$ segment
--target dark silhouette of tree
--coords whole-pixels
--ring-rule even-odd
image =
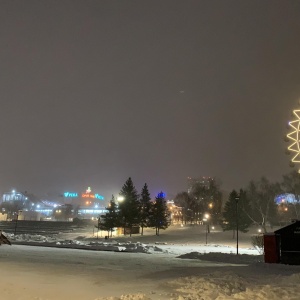
[[[160,231],[160,229],[167,229],[170,223],[170,214],[167,207],[166,201],[164,197],[164,195],[161,191],[155,199],[155,201],[152,205],[150,220],[151,227],[154,227],[156,230],[156,235],[159,235]]]
[[[295,203],[291,204],[289,204],[289,207],[293,208],[294,214],[291,213],[293,212],[289,212],[291,217],[291,219],[299,219],[300,215],[300,174],[296,171],[295,170],[286,175],[283,175],[283,180],[282,185],[281,183],[284,192],[287,193],[293,194],[295,198]]]
[[[98,222],[96,226],[95,226],[98,230],[99,232],[99,230],[103,231],[107,231],[107,236],[109,236],[110,232],[110,228],[107,226],[106,225],[103,219],[103,217],[106,215],[102,215],[98,217]],[[98,232],[97,234],[97,239],[98,237]]]
[[[183,217],[186,223],[187,221],[197,223],[204,218],[204,214],[209,213],[213,223],[217,223],[221,217],[222,203],[222,194],[220,190],[220,185],[215,178],[207,178],[207,179],[196,181],[190,186],[188,194],[187,192],[178,193],[174,200],[176,205],[180,205],[183,209]]]
[[[112,233],[115,227],[118,227],[120,223],[119,219],[119,215],[117,210],[117,206],[113,195],[112,194],[112,198],[109,203],[108,207],[106,207],[107,212],[103,215],[98,218],[98,230],[103,230],[108,232],[107,236],[109,237],[109,235],[112,236]]]
[[[250,209],[250,205],[247,199],[245,192],[242,190],[240,191],[240,195],[234,190],[230,193],[228,201],[225,204],[223,215],[223,221],[221,224],[223,231],[227,231],[232,230],[233,232],[233,238],[235,237],[235,233],[237,228],[237,220],[238,222],[238,227],[239,231],[243,232],[247,232],[249,227],[252,223],[252,221],[248,215]]]
[[[193,216],[191,216],[190,211],[191,213],[194,205],[193,202],[193,200],[187,192],[181,192],[176,195],[174,201],[175,205],[176,205],[182,208],[181,222],[186,224],[187,222],[191,222]]]
[[[277,207],[275,203],[275,197],[283,192],[279,183],[274,183],[268,182],[270,181],[263,176],[258,182],[252,181],[249,184],[246,190],[246,195],[248,199],[251,206],[252,214],[248,216],[250,216],[253,222],[262,226],[264,232],[268,232],[266,226],[268,222],[272,227],[278,220],[278,216]]]
[[[140,221],[140,203],[138,200],[138,195],[136,189],[133,184],[132,179],[131,180],[130,176],[123,186],[119,194],[125,199],[121,202],[119,202],[119,210],[120,218],[122,226],[124,229],[124,235],[126,232],[126,228],[130,229],[129,230],[129,232],[131,237],[133,225],[134,226],[135,226],[139,225]]]
[[[149,193],[147,184],[145,182],[145,184],[141,192],[140,199],[140,221],[141,231],[141,235],[143,235],[143,231],[144,227],[148,227],[149,225],[150,214],[151,208],[151,202],[150,193]]]
[[[212,177],[209,181],[209,187],[207,192],[208,202],[208,212],[211,216],[212,222],[217,224],[222,216],[221,211],[222,213],[222,193],[220,189],[220,183],[217,179],[213,178]]]

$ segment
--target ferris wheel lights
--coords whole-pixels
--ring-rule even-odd
[[[293,167],[295,166],[295,163],[300,163],[300,114],[300,110],[294,110],[293,113],[293,117],[295,116],[297,117],[293,120],[288,122],[289,128],[291,127],[292,131],[287,134],[285,140],[291,142],[291,144],[287,147],[286,154],[290,155],[292,151],[294,153],[292,158],[290,162],[290,166]]]
[[[294,122],[295,123],[298,123],[299,126],[299,123],[300,119],[295,121],[289,122],[289,126],[293,128],[294,128],[297,132],[298,128],[297,124],[294,126]]]

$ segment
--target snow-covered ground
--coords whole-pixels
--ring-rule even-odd
[[[232,239],[231,233],[224,233],[220,230],[213,231],[208,235],[207,244],[205,231],[200,227],[177,227],[173,226],[157,237],[153,235],[153,231],[146,231],[144,236],[116,237],[106,240],[102,237],[97,238],[88,232],[80,236],[73,235],[53,237],[21,235],[8,237],[14,242],[12,246],[4,245],[0,247],[0,276],[1,300],[31,300],[35,299],[42,300],[84,299],[99,300],[137,300],[156,299],[188,300],[204,299],[299,299],[300,291],[300,266],[289,266],[277,264],[264,264],[262,255],[251,245],[250,238],[251,234],[256,233],[256,229],[249,234],[241,234],[240,241],[239,255],[236,255],[235,239]]]

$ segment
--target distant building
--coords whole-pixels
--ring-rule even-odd
[[[214,179],[211,177],[203,177],[205,176],[197,178],[188,177],[187,180],[187,189],[188,193],[191,193],[193,188],[195,185],[199,185],[204,187],[208,189],[209,189],[211,179],[212,180]]]
[[[91,219],[98,218],[100,214],[105,214],[107,211],[103,203],[104,197],[98,193],[93,192],[89,186],[85,191],[81,193],[75,192],[64,192],[63,195],[64,199],[64,203],[68,203],[73,205],[74,209],[74,217],[77,217],[81,219]]]
[[[107,209],[104,207],[98,207],[84,206],[80,206],[77,213],[77,216],[82,219],[88,219],[97,218],[101,215],[107,213]]]
[[[14,191],[4,193],[2,196],[2,202],[8,202],[17,201],[24,202],[28,199],[27,198],[23,193],[19,192],[17,192],[13,190]]]
[[[9,216],[5,213],[0,213],[0,221],[7,221],[8,217]]]
[[[0,199],[0,209],[2,213],[8,213],[10,217],[15,213],[19,213],[19,220],[39,220],[44,219],[62,221],[69,221],[76,217],[83,219],[91,219],[98,218],[100,214],[105,214],[107,211],[103,203],[104,197],[97,193],[92,192],[91,188],[89,186],[83,193],[71,192],[65,192],[55,201],[51,199],[41,199],[31,194],[23,193],[15,191],[7,192],[2,195],[2,202]],[[3,215],[0,219],[7,219],[7,217]]]
[[[173,200],[170,200],[166,202],[169,211],[170,215],[169,214],[171,224],[182,223],[183,223],[183,218],[182,207],[176,206]]]
[[[34,211],[26,211],[20,210],[18,213],[18,220],[20,221],[24,220],[25,221],[40,221],[42,218],[42,214],[38,212]]]

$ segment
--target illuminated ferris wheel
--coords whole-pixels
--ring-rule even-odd
[[[300,164],[300,110],[298,109],[299,110],[294,110],[293,113],[294,120],[293,120],[288,123],[290,131],[287,135],[287,141],[291,143],[288,147],[288,154],[292,154],[292,156],[290,164],[292,167],[296,164]],[[298,172],[300,173],[300,169]]]

